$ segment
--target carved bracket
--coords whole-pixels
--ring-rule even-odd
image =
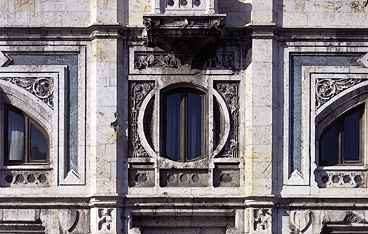
[[[139,111],[143,101],[147,94],[153,90],[154,86],[154,82],[131,82],[129,92],[130,102],[129,131],[130,153],[130,157],[148,157],[148,154],[141,144],[138,132],[138,117]]]
[[[320,108],[321,106],[334,97],[343,91],[351,87],[364,81],[368,80],[368,79],[360,79],[346,78],[343,78],[339,79],[316,79],[316,91],[315,89],[316,100],[315,107],[316,105],[316,110]]]
[[[216,89],[224,99],[227,105],[231,118],[231,127],[229,137],[227,142],[221,155],[221,152],[219,157],[230,157],[237,158],[239,157],[238,153],[239,149],[238,131],[239,123],[239,96],[238,92],[239,84],[238,82],[221,82],[216,84]]]
[[[1,77],[0,79],[3,80],[10,82],[22,88],[23,88],[41,100],[53,109],[53,91],[54,93],[53,79],[49,77],[42,77],[38,78],[28,77]]]

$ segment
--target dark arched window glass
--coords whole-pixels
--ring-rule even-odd
[[[44,130],[34,121],[30,118],[24,113],[18,109],[14,107],[9,105],[5,105],[5,162],[9,164],[36,163],[43,163],[48,161],[48,139],[46,134]]]
[[[320,142],[320,165],[332,165],[353,164],[357,164],[362,162],[361,157],[361,149],[362,133],[361,135],[362,123],[363,107],[360,106],[345,114],[340,117],[324,131],[321,137]]]
[[[204,126],[203,121],[204,117],[203,112],[204,105],[203,100],[203,94],[193,89],[178,89],[165,93],[163,98],[164,106],[163,110],[164,142],[164,155],[168,158],[177,161],[190,161],[203,155],[204,141],[203,139],[204,135]]]

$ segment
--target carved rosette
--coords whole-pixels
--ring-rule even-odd
[[[50,172],[44,170],[36,171],[14,170],[6,170],[1,173],[2,178],[1,182],[1,186],[8,187],[45,187],[50,186],[51,178]]]
[[[113,230],[114,226],[113,220],[114,210],[115,209],[109,208],[101,208],[99,209],[98,210],[98,230],[101,231],[109,231]]]
[[[141,144],[138,132],[138,117],[141,105],[143,101],[147,94],[153,90],[154,86],[154,82],[131,82],[130,85],[130,116],[129,120],[130,124],[129,135],[129,141],[131,145],[130,149],[131,157],[149,157],[146,151]]]
[[[181,63],[179,59],[175,57],[176,56],[172,54],[169,54],[165,55],[141,55],[137,56],[137,58],[134,64],[136,69],[140,69],[138,70],[144,69],[150,67],[159,67],[176,68],[180,67]]]
[[[367,177],[367,173],[364,171],[317,171],[316,174],[316,180],[320,188],[365,188],[368,186],[365,182]]]
[[[53,79],[49,77],[42,77],[38,78],[28,77],[0,77],[0,79],[10,82],[22,88],[23,88],[29,92],[34,95],[45,103],[50,107],[53,108],[53,94],[54,90]]]
[[[216,84],[216,89],[221,95],[224,99],[226,103],[229,110],[231,119],[230,122],[231,127],[229,137],[227,142],[221,155],[221,157],[229,157],[238,158],[239,143],[238,139],[239,115],[239,97],[238,93],[239,83],[237,82],[221,82]]]
[[[340,79],[316,79],[316,110],[318,109],[329,100],[343,91],[363,81],[368,80],[366,79],[360,79],[346,78],[342,78]]]

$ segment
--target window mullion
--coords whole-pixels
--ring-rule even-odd
[[[25,146],[24,144],[25,150],[25,155],[24,159],[26,163],[30,162],[29,149],[30,142],[29,139],[30,138],[29,135],[29,130],[30,122],[28,117],[26,116],[24,116],[25,122],[24,129],[25,127],[24,132],[25,130],[24,135],[25,140],[24,138]]]
[[[343,119],[339,121],[339,144],[338,161],[339,159],[338,164],[343,164],[344,162],[344,119]]]
[[[187,123],[188,125],[187,118],[187,94],[186,92],[182,92],[181,95],[182,97],[180,109],[181,120],[180,133],[180,161],[186,161],[187,157]]]

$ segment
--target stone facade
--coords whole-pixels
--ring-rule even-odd
[[[0,233],[7,233],[143,234],[188,233],[234,234],[251,233],[368,233],[368,130],[367,102],[368,98],[368,34],[366,1],[344,0],[327,1],[319,0],[152,0],[0,0]],[[183,127],[180,160],[173,160],[166,155],[168,106],[165,99],[174,93],[193,93],[201,100],[200,140],[200,155],[193,160],[186,155],[189,130]],[[329,128],[357,108],[359,109],[359,161],[324,164],[322,158],[323,138]],[[45,133],[47,141],[47,157],[45,161],[30,160],[31,130],[26,130],[25,159],[12,162],[9,155],[10,141],[9,106],[17,109],[29,123],[36,123]],[[180,101],[181,126],[188,124],[188,101]]]

